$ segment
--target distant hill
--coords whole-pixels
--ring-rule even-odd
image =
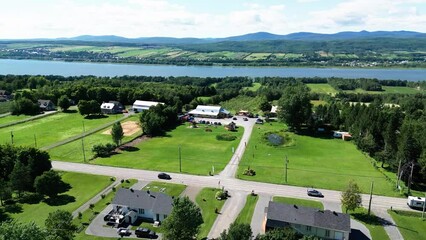
[[[210,43],[232,41],[238,42],[243,41],[258,41],[281,40],[317,41],[343,40],[377,38],[426,38],[426,33],[407,31],[376,31],[372,32],[366,31],[362,31],[358,32],[341,32],[333,34],[325,34],[305,32],[301,32],[284,35],[279,35],[266,32],[260,32],[222,38],[184,38],[162,37],[152,37],[128,38],[112,35],[98,36],[86,35],[70,38],[65,38],[51,39],[54,40],[88,41],[101,42],[133,43],[146,44],[191,44]]]

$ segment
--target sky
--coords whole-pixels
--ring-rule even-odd
[[[376,31],[380,30],[391,31],[405,30],[410,31],[426,32],[426,0],[244,0],[93,0],[0,0],[0,39],[50,38],[71,37],[82,35],[115,35],[132,38],[161,36],[174,37],[227,37],[262,31],[278,34],[286,34],[298,32],[334,33],[344,31]]]

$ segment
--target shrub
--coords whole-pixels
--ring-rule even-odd
[[[78,212],[78,219],[82,219],[82,213],[80,212]]]
[[[215,197],[217,198],[215,199],[222,200],[227,199],[228,196],[227,191],[219,190],[221,191],[217,191]]]
[[[101,198],[103,199],[107,196],[105,194],[101,194]]]
[[[92,148],[92,152],[96,153],[95,154],[95,157],[106,157],[110,156],[113,150],[115,150],[115,145],[111,144],[112,143],[107,143],[106,145],[102,144],[94,145]]]
[[[116,187],[114,187],[116,186],[112,187],[112,191],[115,192],[116,191]]]
[[[212,129],[208,128],[207,129],[206,127],[205,132],[212,132]]]
[[[238,138],[237,137],[237,136],[229,134],[220,134],[216,136],[216,139],[220,141],[232,141]]]
[[[122,179],[120,181],[121,183],[125,183],[123,182],[126,180]]]
[[[110,181],[115,181],[115,178],[114,177],[110,177]]]
[[[243,173],[243,175],[251,176],[255,176],[256,174],[255,170],[251,169],[245,169]]]

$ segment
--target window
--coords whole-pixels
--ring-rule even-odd
[[[325,236],[328,237],[330,237],[330,230],[326,230],[325,232]]]
[[[139,214],[145,214],[145,213],[144,209],[139,209]]]
[[[311,227],[312,226],[306,226],[306,231],[310,232],[312,230]]]

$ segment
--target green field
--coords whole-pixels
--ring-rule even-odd
[[[216,173],[220,172],[225,167],[232,155],[232,147],[236,148],[238,145],[244,130],[240,127],[237,132],[229,132],[225,130],[223,126],[209,126],[212,132],[205,131],[207,125],[199,125],[199,128],[189,128],[189,125],[181,125],[163,137],[156,137],[151,139],[147,139],[135,145],[131,151],[123,151],[122,153],[114,155],[108,158],[97,158],[91,162],[96,164],[125,167],[152,170],[174,172],[179,172],[179,163],[178,150],[181,146],[182,172],[191,174],[206,175],[211,171],[213,165]],[[216,140],[216,135],[227,133],[239,137],[235,140],[231,141],[222,141]]]
[[[321,83],[317,84],[306,84],[311,90],[311,92],[316,93],[327,94],[335,95],[338,91],[328,84],[326,83]]]
[[[388,210],[388,212],[392,217],[399,229],[405,240],[416,240],[425,239],[426,229],[426,220],[421,220],[421,213],[417,212],[401,211],[394,211]]]
[[[101,144],[112,143],[112,137],[108,134],[104,134],[104,132],[109,129],[103,129],[88,136],[84,137],[83,141],[80,139],[74,141],[54,148],[48,150],[51,157],[51,159],[64,161],[75,162],[84,162],[83,150],[83,146],[82,141],[84,144],[84,152],[87,160],[91,159],[94,155],[92,151],[92,147],[97,144]],[[125,136],[121,142],[126,142],[131,140],[141,134],[141,130],[136,133],[130,136]],[[127,121],[137,121],[137,116],[131,116],[131,117],[121,122],[123,123]]]
[[[418,90],[414,88],[406,87],[402,87],[386,86],[381,87],[384,89],[386,93],[391,93],[408,94],[414,94],[423,92],[424,93],[426,91],[422,90]]]
[[[73,211],[89,200],[111,183],[110,178],[105,176],[93,175],[79,173],[65,172],[62,176],[63,181],[71,185],[71,189],[66,193],[59,195],[59,202],[50,203],[47,201],[43,201],[33,204],[28,203],[18,204],[17,209],[22,208],[22,212],[16,213],[10,213],[10,216],[15,219],[19,219],[21,221],[33,221],[39,225],[43,226],[45,220],[50,212],[60,209],[72,212]]]
[[[239,214],[236,220],[234,221],[237,223],[244,224],[248,224],[250,225],[255,208],[256,204],[258,200],[258,196],[252,196],[251,194],[247,196],[246,203],[244,207]]]
[[[319,209],[324,210],[324,206],[323,206],[322,202],[313,200],[309,200],[293,198],[285,197],[274,196],[273,199],[274,202],[283,203],[293,205],[297,205],[306,207],[315,208]]]
[[[162,192],[170,196],[177,197],[185,190],[186,186],[187,185],[179,184],[175,184],[162,182],[154,181],[152,182],[151,182],[142,189],[143,190],[149,190],[155,192]]]
[[[226,101],[220,103],[221,106],[230,111],[233,113],[237,113],[241,110],[245,110],[249,111],[253,113],[258,113],[259,111],[259,106],[263,98],[259,97],[252,97],[241,95]]]
[[[30,146],[45,147],[56,142],[81,134],[83,131],[83,123],[84,121],[85,130],[88,131],[107,123],[115,121],[116,117],[120,117],[122,116],[106,116],[105,118],[93,119],[86,119],[78,113],[59,113],[47,117],[24,123],[0,129],[0,143],[11,143],[11,131],[13,134],[13,141],[15,145],[23,145]]]
[[[221,210],[223,205],[224,205],[225,201],[217,200],[215,197],[216,192],[220,189],[208,188],[203,188],[197,196],[196,201],[197,205],[200,207],[202,214],[204,222],[201,226],[200,231],[198,235],[198,239],[203,239],[207,236],[217,217],[217,214],[214,212],[216,207],[220,213]]]
[[[340,139],[333,139],[300,135],[289,133],[290,139],[287,147],[281,146],[277,147],[268,145],[265,137],[268,132],[274,132],[287,129],[284,124],[275,122],[270,124],[258,125],[254,128],[251,138],[240,164],[238,172],[238,177],[245,180],[285,184],[284,170],[285,168],[284,160],[287,155],[289,160],[288,167],[288,180],[287,184],[308,187],[313,187],[337,190],[341,190],[345,188],[348,182],[352,179],[360,186],[362,192],[367,193],[370,188],[371,181],[374,180],[375,185],[374,194],[392,196],[398,196],[400,195],[392,190],[392,184],[385,179],[384,175],[374,168],[368,158],[360,152],[352,142],[343,141]],[[256,176],[248,176],[241,174],[249,166],[256,171]]]
[[[30,118],[32,116],[22,115],[7,115],[9,116],[1,117],[0,120],[0,125],[11,123],[19,121]]]
[[[256,83],[253,83],[251,87],[246,87],[243,89],[255,92],[256,91],[262,86],[261,83],[254,82]]]

